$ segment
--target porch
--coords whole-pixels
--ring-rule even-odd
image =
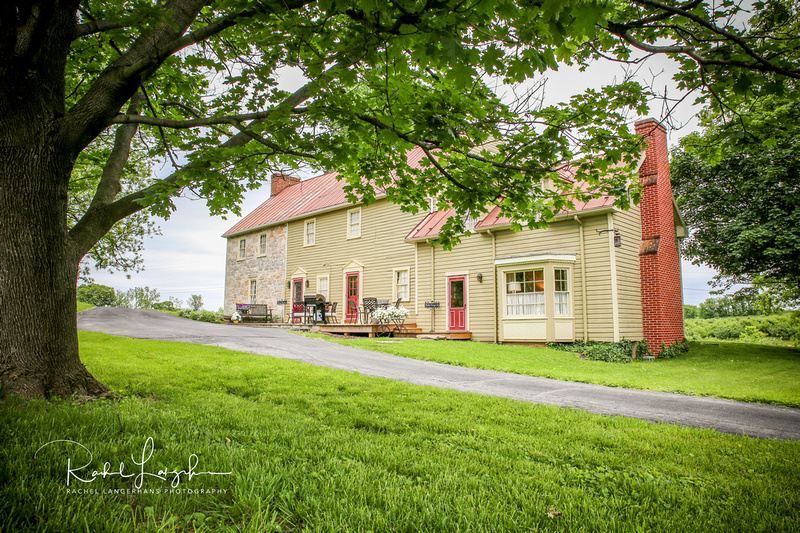
[[[448,340],[471,340],[471,332],[467,331],[443,332],[425,332],[414,323],[405,322],[401,328],[395,328],[393,324],[319,324],[313,327],[312,331],[318,329],[319,332],[347,336],[355,335],[368,337],[419,338],[431,337],[440,338]]]

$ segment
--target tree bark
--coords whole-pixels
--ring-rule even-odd
[[[67,202],[67,184],[72,165],[57,154],[40,139],[38,143],[23,147],[3,147],[0,151],[0,279],[0,374],[4,394],[10,394],[28,399],[55,396],[65,397],[74,394],[95,396],[108,390],[93,378],[79,359],[77,329],[76,289],[79,259],[67,234],[66,216]]]
[[[96,396],[109,390],[93,377],[81,362],[78,353],[76,289],[80,256],[68,234],[67,221],[68,184],[74,161],[69,151],[60,146],[59,121],[64,116],[64,68],[70,40],[74,34],[76,1],[57,3],[42,2],[14,12],[20,19],[17,25],[8,24],[0,40],[0,74],[4,80],[0,96],[0,380],[3,394],[29,398],[68,397],[74,394]]]

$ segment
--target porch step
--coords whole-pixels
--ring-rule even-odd
[[[415,332],[397,333],[393,335],[396,338],[417,338],[427,340],[471,340],[471,332],[467,331],[451,332],[427,332],[413,331]]]

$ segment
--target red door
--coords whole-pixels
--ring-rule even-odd
[[[347,323],[354,323],[358,322],[358,315],[357,311],[359,299],[359,273],[346,273],[346,312],[345,321]],[[352,302],[352,304],[348,303],[347,302]]]
[[[465,276],[448,277],[448,331],[462,331],[466,330],[466,307]]]
[[[303,278],[296,278],[292,280],[292,306],[293,322],[297,321],[298,322],[303,319],[295,317],[295,313],[303,313]],[[297,302],[302,302],[299,304],[295,303]]]

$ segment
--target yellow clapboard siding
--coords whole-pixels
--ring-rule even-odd
[[[329,275],[329,300],[339,302],[338,313],[340,319],[346,313],[344,287],[344,267],[353,261],[363,266],[360,282],[360,298],[365,296],[391,300],[393,296],[394,269],[409,269],[409,300],[401,303],[409,310],[414,311],[416,297],[414,280],[415,274],[414,245],[403,241],[408,232],[423,218],[424,214],[414,215],[400,211],[399,207],[384,200],[379,200],[372,204],[361,207],[361,237],[347,239],[349,207],[315,216],[316,235],[314,246],[304,246],[304,223],[307,219],[290,222],[287,243],[287,280],[295,269],[300,268],[307,272],[309,287],[303,290],[305,294],[315,294],[317,290],[317,278],[321,275]],[[291,298],[291,291],[286,289],[286,299]]]

